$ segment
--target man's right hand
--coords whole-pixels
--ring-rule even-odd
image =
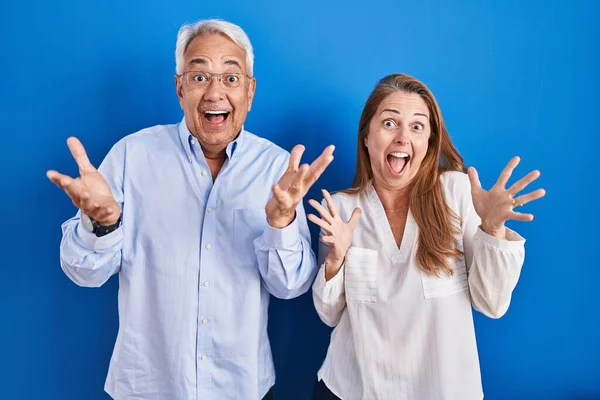
[[[79,140],[75,137],[71,137],[67,140],[67,144],[79,168],[80,177],[72,178],[53,170],[47,171],[47,177],[67,194],[75,206],[79,208],[82,212],[103,226],[108,226],[117,222],[121,213],[120,207],[114,198],[110,187],[104,178],[90,162],[83,146]]]

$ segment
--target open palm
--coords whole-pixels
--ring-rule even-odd
[[[500,232],[504,230],[504,225],[507,220],[532,221],[535,217],[531,214],[518,212],[514,211],[515,207],[521,206],[544,196],[546,190],[540,189],[515,197],[519,193],[540,176],[540,171],[534,170],[516,182],[506,190],[507,183],[516,167],[520,161],[520,157],[514,157],[503,170],[494,186],[489,190],[483,189],[479,180],[478,173],[474,167],[469,168],[468,173],[471,184],[471,193],[474,207],[482,222],[482,229],[488,233],[495,236]]]
[[[85,214],[96,221],[101,225],[112,225],[117,221],[120,215],[120,207],[114,198],[110,187],[104,178],[90,162],[83,146],[77,138],[72,137],[67,140],[67,144],[74,158],[78,165],[80,176],[76,178],[73,178],[53,170],[47,171],[47,177],[57,186],[65,191],[75,206],[79,208]]]

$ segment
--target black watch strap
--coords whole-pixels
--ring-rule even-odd
[[[102,226],[92,219],[91,220],[93,227],[93,232],[97,237],[101,237],[106,235],[114,231],[120,227],[121,226],[122,218],[122,214],[117,221],[117,222],[111,225],[107,226]]]

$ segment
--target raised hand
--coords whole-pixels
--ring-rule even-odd
[[[276,184],[272,188],[273,195],[267,204],[265,208],[267,219],[270,225],[276,228],[283,228],[287,226],[294,220],[296,207],[333,159],[334,145],[328,146],[316,160],[311,165],[305,164],[299,165],[301,157],[305,149],[303,145],[297,145],[291,151],[288,168]]]
[[[506,185],[511,176],[513,171],[520,161],[520,157],[514,157],[509,162],[500,175],[496,183],[489,191],[482,188],[479,179],[478,174],[474,167],[469,167],[468,174],[471,184],[471,194],[475,210],[482,221],[481,228],[487,233],[501,239],[505,239],[505,223],[508,220],[531,221],[535,218],[532,214],[516,212],[513,209],[545,196],[545,189],[538,189],[528,193],[515,197],[520,192],[539,177],[541,173],[537,170],[532,171],[522,178],[506,189]]]
[[[116,223],[121,213],[120,208],[113,196],[110,187],[104,178],[90,162],[83,146],[79,140],[75,137],[71,137],[67,140],[67,144],[79,168],[80,177],[72,178],[53,170],[47,171],[46,176],[57,186],[65,191],[75,206],[79,208],[82,212],[99,223],[100,225],[107,226]]]
[[[329,193],[323,189],[322,192],[326,201],[328,209],[325,209],[321,204],[314,200],[309,200],[309,204],[318,211],[322,218],[320,218],[313,214],[308,214],[308,219],[323,229],[328,234],[321,236],[320,240],[329,245],[329,250],[325,262],[325,279],[328,280],[337,274],[343,263],[346,253],[351,245],[354,232],[362,211],[358,208],[355,208],[348,222],[342,220]]]

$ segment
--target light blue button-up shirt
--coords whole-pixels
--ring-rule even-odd
[[[284,229],[271,228],[266,221],[265,206],[271,195],[271,188],[287,168],[289,153],[270,142],[243,130],[226,148],[227,158],[215,182],[198,143],[182,120],[180,124],[152,127],[126,137],[115,144],[99,168],[122,208],[123,225],[118,230],[100,238],[86,230],[77,215],[64,223],[60,256],[62,269],[78,286],[99,287],[117,272],[119,277],[119,330],[104,389],[115,399],[142,400],[261,399],[275,382],[273,362],[267,332],[267,316],[270,294],[280,298],[293,298],[308,291],[317,271],[315,257],[310,245],[310,236],[302,204],[298,205],[296,220]]]

